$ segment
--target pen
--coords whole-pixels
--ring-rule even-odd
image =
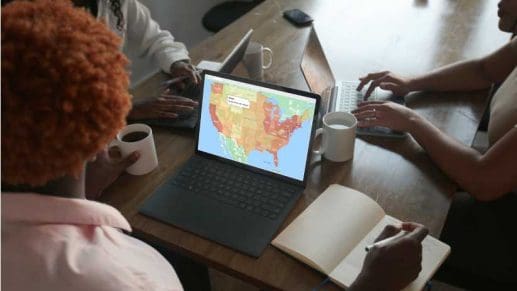
[[[161,85],[165,87],[170,85],[187,79],[191,77],[187,76],[180,76],[162,82]],[[196,68],[195,71],[199,73],[202,73],[202,70]]]
[[[161,84],[163,87],[167,87],[172,84],[185,80],[189,78],[188,76],[182,76],[174,78],[167,80],[161,83]]]
[[[372,244],[366,246],[365,249],[366,252],[370,251],[373,247],[381,247],[398,238],[408,233],[407,231],[402,231],[397,234],[393,236],[387,238],[376,242]]]

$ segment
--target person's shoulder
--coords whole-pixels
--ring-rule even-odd
[[[108,291],[115,290],[162,290],[163,286],[167,286],[167,291],[170,288],[181,290],[181,284],[172,266],[154,249],[141,241],[117,231],[117,233],[111,233],[110,238],[110,242],[98,247],[96,251],[92,252],[90,258],[79,261],[83,264],[85,274],[76,279],[84,286],[84,290],[104,290]]]
[[[515,55],[517,59],[517,36],[515,37],[513,37],[510,41],[509,45],[512,49],[515,54]]]

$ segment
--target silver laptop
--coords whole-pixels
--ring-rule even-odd
[[[360,92],[355,89],[359,86],[359,81],[336,81],[322,47],[314,27],[312,27],[305,49],[302,60],[301,68],[308,85],[312,92],[316,93],[322,96],[322,105],[320,108],[320,121],[322,116],[328,112],[339,111],[351,112],[352,110],[356,109],[358,104],[364,100],[364,96],[369,86],[365,86]],[[386,137],[401,138],[406,137],[406,133],[396,131],[383,127],[372,127],[370,128],[358,128],[356,132],[359,135],[369,135]],[[388,92],[376,88],[372,93],[368,100],[389,100],[401,104],[405,104],[403,97],[395,96]]]
[[[234,47],[222,63],[203,60],[196,66],[201,72],[206,70],[224,73],[231,73],[243,57],[250,41],[253,29],[250,29]],[[177,128],[192,129],[196,127],[199,116],[199,110],[197,109],[190,113],[173,120],[169,119],[148,119],[135,121],[156,126]],[[177,94],[197,101],[200,97],[201,91],[201,86],[193,84],[189,84],[183,91]],[[167,84],[167,81],[162,84]]]
[[[250,29],[241,39],[239,42],[225,59],[222,63],[215,62],[204,60],[201,61],[196,67],[201,70],[209,70],[224,73],[231,73],[233,70],[242,59],[248,46],[251,36],[253,32],[253,29]]]

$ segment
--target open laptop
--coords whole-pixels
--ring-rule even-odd
[[[224,73],[231,73],[233,70],[242,59],[248,46],[251,36],[253,32],[253,29],[250,29],[241,39],[239,42],[225,59],[222,63],[215,62],[204,60],[201,61],[196,67],[201,70],[207,70],[219,72]]]
[[[203,60],[196,66],[200,71],[207,70],[230,74],[242,59],[250,41],[254,29],[250,29],[240,40],[234,47],[231,52],[230,52],[222,63]],[[193,112],[185,116],[181,116],[177,119],[173,120],[167,119],[149,119],[136,121],[151,125],[167,127],[192,129],[196,127],[199,114],[199,110],[194,110]],[[198,86],[191,84],[182,91],[178,95],[190,98],[197,101],[201,92],[201,86]]]
[[[336,81],[333,74],[318,37],[313,25],[304,52],[302,59],[301,68],[308,85],[312,92],[314,92],[322,96],[322,105],[320,109],[320,120],[327,112],[342,111],[349,112],[357,108],[357,105],[364,100],[364,95],[369,86],[365,86],[361,91],[356,91],[360,81]],[[396,131],[383,127],[373,127],[371,128],[357,128],[356,133],[359,135],[368,135],[397,138],[402,138],[406,137],[406,133]],[[405,105],[404,97],[395,96],[388,92],[376,88],[367,100],[388,100]]]
[[[308,173],[309,157],[320,100],[319,95],[210,71],[203,71],[203,92],[200,104],[200,121],[196,131],[195,155],[172,177],[156,190],[144,203],[140,210],[143,214],[176,226],[257,258],[273,237],[295,203],[304,190]]]

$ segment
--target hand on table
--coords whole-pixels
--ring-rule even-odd
[[[110,150],[106,149],[98,153],[94,161],[88,162],[86,169],[85,186],[86,198],[93,200],[99,198],[101,195],[103,190],[113,183],[125,170],[139,159],[140,155],[138,152],[134,152],[124,158],[120,158],[120,154],[116,148],[111,148]]]
[[[365,94],[365,100],[369,97],[376,87],[380,87],[381,89],[391,91],[394,95],[399,96],[404,96],[408,94],[411,90],[409,86],[410,80],[396,75],[389,71],[382,71],[384,72],[371,73],[363,77],[359,77],[360,83],[357,88],[358,91],[362,90],[363,87],[369,83],[370,84],[366,93]]]
[[[373,290],[400,290],[417,278],[421,270],[422,252],[422,240],[427,236],[428,231],[424,226],[414,223],[404,223],[399,227],[391,225],[386,226],[376,241],[382,240],[395,235],[404,230],[406,233],[383,245],[374,247],[370,249],[364,261],[363,267],[358,277],[350,289],[366,291]]]
[[[385,101],[367,101],[359,104],[358,108],[352,111],[358,122],[357,126],[361,128],[366,127],[380,126],[390,128],[394,130],[409,132],[412,124],[419,116],[416,112],[409,108],[393,102]]]

